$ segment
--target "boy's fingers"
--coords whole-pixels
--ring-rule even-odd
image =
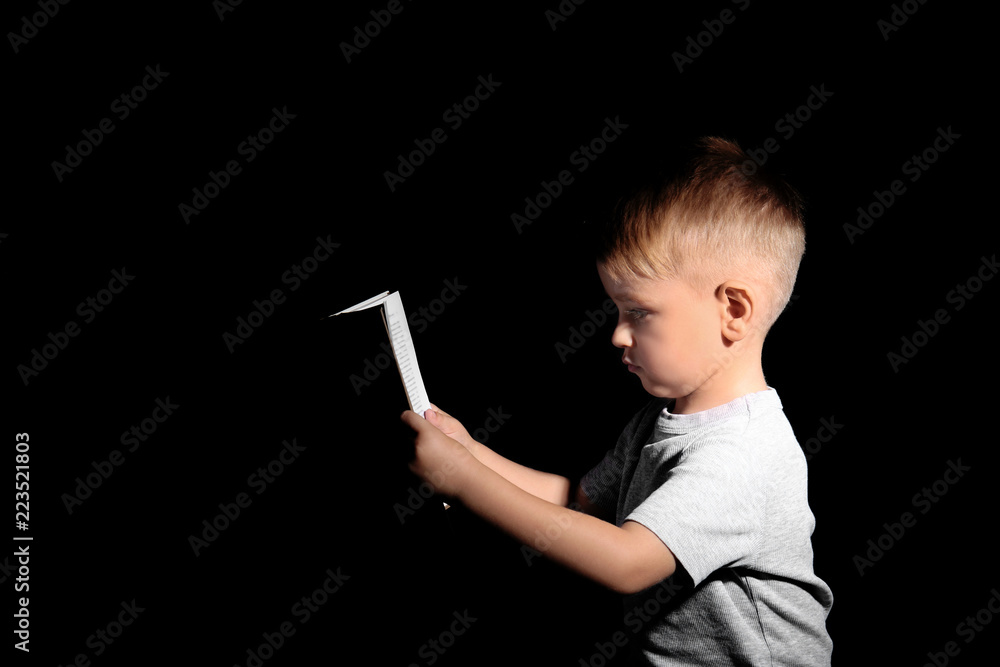
[[[401,415],[401,420],[415,430],[420,430],[426,422],[426,420],[412,410],[405,410]]]
[[[431,409],[427,410],[425,413],[426,418],[434,425],[440,427],[444,426],[447,420],[456,421],[451,417],[431,404]]]
[[[416,432],[420,433],[423,429],[432,428],[440,432],[444,432],[437,425],[422,417],[417,413],[411,410],[405,410],[401,415],[401,420]]]
[[[443,411],[433,406],[431,411],[435,413],[432,418],[434,423],[443,426],[447,426],[452,429],[456,429],[461,427],[461,423],[458,419]]]
[[[437,413],[443,417],[452,418],[450,414],[444,411],[434,404],[430,403],[431,408]]]

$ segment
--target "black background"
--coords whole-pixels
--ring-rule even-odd
[[[604,209],[633,177],[695,137],[716,133],[758,150],[770,136],[781,146],[766,164],[802,191],[807,201],[808,246],[792,304],[770,336],[764,366],[802,443],[816,436],[825,418],[843,426],[809,460],[816,572],[832,586],[836,600],[829,622],[836,664],[922,664],[952,641],[961,649],[953,664],[985,664],[1000,630],[988,624],[967,643],[957,624],[984,608],[999,580],[992,566],[995,498],[992,432],[995,285],[989,282],[959,310],[947,295],[996,253],[985,159],[990,128],[974,116],[988,87],[980,11],[927,2],[885,39],[878,23],[894,12],[887,2],[856,10],[829,3],[701,3],[655,9],[641,3],[586,2],[553,28],[545,13],[558,3],[410,3],[347,61],[341,47],[386,4],[246,2],[220,15],[218,3],[69,3],[15,48],[6,40],[7,171],[0,257],[4,288],[4,464],[12,471],[15,433],[31,434],[31,655],[15,651],[16,664],[70,664],[81,653],[95,664],[239,664],[286,620],[297,630],[265,664],[601,665],[596,646],[624,628],[617,596],[538,558],[528,565],[518,545],[462,510],[428,500],[402,523],[397,512],[420,482],[407,471],[409,437],[397,420],[406,400],[392,367],[365,386],[351,385],[381,353],[385,334],[375,310],[321,322],[320,318],[385,290],[399,290],[408,313],[434,307],[451,280],[465,289],[413,335],[430,398],[474,430],[486,426],[490,408],[510,415],[487,443],[516,461],[576,477],[597,462],[646,395],[620,364],[606,325],[564,361],[556,351],[604,300],[586,239]],[[575,179],[529,226],[517,229],[510,218],[565,168]],[[843,228],[897,178],[907,190],[853,243]],[[392,191],[383,175],[440,126],[448,138]],[[243,491],[253,502],[197,556],[188,541]],[[223,337],[277,288],[287,299],[232,352]],[[908,510],[917,520],[862,576],[854,559]],[[232,159],[243,167],[203,210],[186,222],[179,209]],[[108,116],[116,127],[61,181],[52,166]],[[894,369],[887,358],[940,308],[950,317],[907,363]],[[959,459],[971,470],[923,515],[911,500]],[[293,439],[306,449],[258,496],[247,480]],[[117,449],[125,461],[70,514],[63,499]],[[132,453],[119,440],[167,397],[179,407]],[[628,126],[582,173],[569,156],[599,134],[609,118]],[[960,136],[915,183],[902,164],[932,145],[940,127]],[[728,7],[736,18],[679,72],[673,58]],[[441,115],[473,93],[481,75],[501,84],[456,130]],[[25,383],[20,370],[72,319],[81,332]],[[168,74],[124,120],[110,106],[156,66]],[[328,569],[349,577],[305,624],[292,607],[323,584]],[[295,116],[250,163],[237,147],[270,122],[276,108]],[[76,310],[122,270],[135,278],[89,323]],[[98,655],[92,636],[132,600],[145,611]],[[295,291],[281,277],[313,253],[318,237],[340,245]],[[790,138],[774,124],[808,100],[812,85],[833,93]],[[17,1],[4,10],[3,32],[21,32],[40,5]],[[477,620],[441,655],[428,648],[465,611]],[[13,611],[15,574],[7,569],[0,588]]]

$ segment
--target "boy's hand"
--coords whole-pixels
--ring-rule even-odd
[[[428,420],[409,410],[405,410],[400,419],[415,431],[414,444],[414,460],[409,464],[410,470],[432,485],[437,493],[451,497],[460,496],[466,472],[470,466],[478,463],[466,446],[449,436]],[[461,426],[456,420],[449,418],[453,422]],[[460,429],[467,435],[465,428]]]
[[[475,449],[481,444],[475,441],[461,422],[431,403],[431,410],[425,411],[425,418],[447,436],[457,441],[471,452],[475,453]]]

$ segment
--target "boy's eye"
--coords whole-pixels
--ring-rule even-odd
[[[626,314],[630,316],[634,320],[639,320],[643,319],[646,315],[646,311],[635,309],[630,310],[625,310]]]

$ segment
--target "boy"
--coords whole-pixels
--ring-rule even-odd
[[[601,281],[620,311],[611,343],[624,350],[622,361],[654,398],[630,421],[613,450],[581,480],[572,498],[569,479],[520,466],[472,439],[461,423],[433,406],[422,418],[408,410],[401,417],[416,433],[412,470],[438,489],[528,545],[536,534],[557,534],[546,556],[626,596],[626,608],[656,609],[629,640],[636,665],[830,665],[832,645],[824,624],[833,601],[829,587],[813,573],[811,537],[815,522],[807,503],[806,462],[774,390],[766,384],[761,364],[763,338],[789,300],[805,244],[800,199],[790,187],[759,172],[735,143],[710,137],[699,142],[700,152],[678,179],[644,188],[620,203],[597,257]]]

